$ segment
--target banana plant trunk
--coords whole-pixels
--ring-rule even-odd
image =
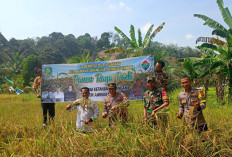
[[[217,100],[220,102],[222,101],[225,94],[225,78],[222,74],[221,72],[214,74],[214,81],[216,89]]]
[[[228,65],[229,72],[228,79],[228,86],[229,96],[229,100],[231,103],[232,93],[232,66],[230,62]]]

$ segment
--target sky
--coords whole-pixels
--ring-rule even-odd
[[[0,31],[8,41],[12,38],[20,40],[23,39],[47,36],[53,32],[60,32],[64,35],[72,34],[76,37],[88,33],[93,37],[97,36],[99,38],[103,32],[116,32],[113,27],[115,26],[122,30],[128,37],[131,23],[135,27],[136,35],[137,37],[137,30],[140,28],[144,36],[150,26],[154,23],[154,28],[156,28],[165,21],[165,25],[152,41],[157,41],[166,44],[176,44],[179,46],[189,46],[193,48],[197,46],[195,41],[199,37],[211,37],[212,29],[204,25],[202,20],[193,16],[195,14],[203,14],[217,21],[227,28],[229,27],[224,22],[218,7],[216,0],[0,0]],[[232,14],[232,0],[224,0],[224,6],[229,8],[229,9]]]

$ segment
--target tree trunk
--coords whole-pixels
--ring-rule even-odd
[[[207,93],[209,89],[209,82],[210,76],[208,76],[210,75],[206,76],[205,81],[205,98],[207,98]]]
[[[228,67],[229,71],[228,78],[228,89],[229,95],[228,96],[228,100],[231,101],[232,95],[232,66],[229,62]]]
[[[220,71],[219,73],[215,74],[214,75],[214,81],[216,89],[217,100],[220,101],[222,101],[225,94],[225,84],[226,86],[225,82],[226,82],[225,76],[222,75]]]

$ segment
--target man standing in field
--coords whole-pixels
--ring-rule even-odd
[[[42,108],[43,112],[43,127],[45,128],[47,125],[47,113],[49,110],[49,121],[54,119],[55,113],[55,103],[41,103]],[[41,98],[40,91],[39,93],[37,89],[41,87],[41,80],[42,72],[41,68],[35,68],[35,73],[36,71],[37,76],[34,81],[33,85],[33,89],[34,93],[35,94],[37,98]]]
[[[90,99],[89,98],[89,93],[90,95],[89,88],[87,87],[83,87],[81,90],[82,99],[78,99],[71,104],[70,103],[67,107],[66,105],[66,110],[72,111],[76,109],[78,110],[77,115],[76,127],[79,131],[81,128],[83,133],[90,132],[92,131],[89,125],[90,123],[91,122],[98,117],[99,113],[98,105]],[[88,129],[88,131],[85,130]]]
[[[109,126],[111,126],[113,122],[114,122],[117,120],[117,116],[119,116],[119,117],[122,122],[123,123],[127,122],[128,111],[127,108],[129,106],[129,102],[125,94],[120,92],[117,92],[117,88],[115,83],[111,83],[107,85],[109,86],[108,87],[109,95],[105,98],[104,103],[104,107],[102,115],[104,119],[105,118],[108,116],[109,116]]]
[[[160,122],[164,125],[168,124],[167,123],[167,115],[165,112],[161,113],[162,112],[157,113],[158,111],[162,111],[161,110],[169,105],[169,100],[168,95],[165,89],[166,88],[159,88],[157,87],[157,83],[155,77],[152,75],[147,77],[147,83],[148,89],[144,94],[144,114],[143,123],[145,123],[149,120],[151,122],[151,126],[156,126],[159,118],[159,122]],[[156,115],[158,116],[155,116]]]
[[[185,76],[181,78],[181,85],[184,89],[183,91],[179,93],[179,98],[178,96],[179,102],[179,111],[177,115],[177,118],[181,119],[183,117],[183,113],[184,115],[185,124],[194,127],[200,133],[203,131],[207,131],[208,129],[202,110],[206,108],[206,102],[204,94],[202,90],[200,89],[192,88],[191,85],[191,81],[189,77],[187,76]]]
[[[154,68],[154,72],[153,75],[155,76],[156,84],[157,84],[156,87],[159,88],[166,88],[166,87],[168,84],[168,75],[163,69],[165,65],[165,63],[161,60],[157,62]]]

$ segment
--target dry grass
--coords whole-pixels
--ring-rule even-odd
[[[178,105],[176,99],[177,91],[170,95],[172,101],[169,108],[169,127],[165,128],[159,127],[153,129],[140,123],[143,115],[143,108],[142,101],[133,101],[129,107],[130,115],[130,122],[125,126],[118,124],[118,128],[109,128],[107,124],[108,121],[100,116],[95,123],[93,123],[94,132],[90,134],[82,134],[75,131],[76,112],[66,112],[65,107],[68,103],[56,103],[56,110],[55,123],[44,129],[42,127],[42,111],[39,100],[35,98],[32,94],[19,96],[13,95],[0,95],[0,156],[232,156],[232,109],[232,105],[218,106],[216,102],[213,93],[209,97],[207,109],[203,112],[209,127],[209,131],[204,133],[200,137],[198,134],[182,125],[182,120],[178,120],[174,117],[178,111]],[[100,112],[102,112],[103,102],[99,102]],[[203,138],[206,142],[201,142]]]

